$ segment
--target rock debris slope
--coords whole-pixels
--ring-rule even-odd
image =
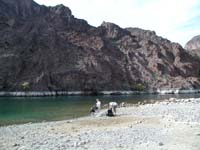
[[[94,27],[90,25],[84,20],[78,19],[73,16],[70,9],[62,5],[58,5],[54,7],[48,7],[39,5],[31,0],[0,0],[0,91],[20,91],[24,90],[37,91],[63,91],[61,90],[71,91],[75,90],[96,92],[104,90],[148,90],[160,88],[200,88],[199,73],[199,60],[192,56],[179,45],[156,35],[154,31],[143,30],[138,28],[122,28],[112,23],[104,22],[98,27]]]

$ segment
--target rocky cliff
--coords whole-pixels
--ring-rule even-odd
[[[41,6],[30,0],[0,0],[0,91],[20,91],[24,90],[37,91],[88,91],[117,90],[146,90],[160,88],[200,88],[199,72],[200,68],[198,60],[192,56],[179,45],[156,35],[154,31],[143,30],[138,28],[122,28],[112,23],[104,22],[98,27],[90,26],[86,21],[75,18],[72,14],[70,9],[62,5],[51,7]]]
[[[200,49],[200,35],[193,37],[191,40],[186,43],[185,48],[185,49],[189,50],[193,50]]]
[[[196,56],[200,57],[200,35],[193,37],[191,40],[186,43],[185,48],[187,51],[188,49],[188,52],[195,56]]]

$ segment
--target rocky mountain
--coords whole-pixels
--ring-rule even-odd
[[[189,50],[193,50],[200,49],[200,35],[193,37],[191,40],[186,43],[185,48],[185,49]]]
[[[160,88],[200,88],[199,74],[200,66],[199,60],[192,56],[178,44],[158,36],[154,31],[150,31],[137,28],[122,28],[112,23],[104,22],[98,27],[91,26],[84,20],[78,19],[73,16],[70,9],[62,5],[58,5],[54,7],[48,7],[39,5],[31,0],[0,0],[0,91],[21,91],[25,90],[36,91],[91,91],[95,92],[105,90],[150,90]]]
[[[188,49],[188,52],[195,56],[195,55],[199,57],[200,57],[200,35],[193,37],[191,40],[186,43],[185,48],[187,51]]]

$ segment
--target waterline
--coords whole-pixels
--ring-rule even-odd
[[[145,91],[124,91],[120,90],[110,91],[100,91],[96,92],[90,91],[20,91],[12,92],[2,91],[0,92],[0,96],[4,97],[6,96],[11,97],[9,96],[20,97],[26,97],[24,96],[30,97],[34,97],[40,96],[38,97],[45,96],[65,96],[70,95],[68,96],[77,95],[126,95],[143,94],[189,94],[200,93],[200,89],[184,89],[173,88],[169,89],[160,89]]]

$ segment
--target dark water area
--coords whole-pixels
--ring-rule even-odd
[[[95,99],[99,98],[102,102],[102,105],[106,104],[111,101],[132,103],[138,103],[139,101],[150,100],[161,100],[172,97],[179,98],[196,98],[200,97],[200,94],[192,94],[170,95],[160,95],[142,94],[140,95],[120,95],[98,96],[69,96],[47,97],[0,97],[0,126],[10,125],[15,124],[20,124],[32,122],[55,121],[69,119],[76,118],[89,115],[89,111],[91,106],[95,104]]]

